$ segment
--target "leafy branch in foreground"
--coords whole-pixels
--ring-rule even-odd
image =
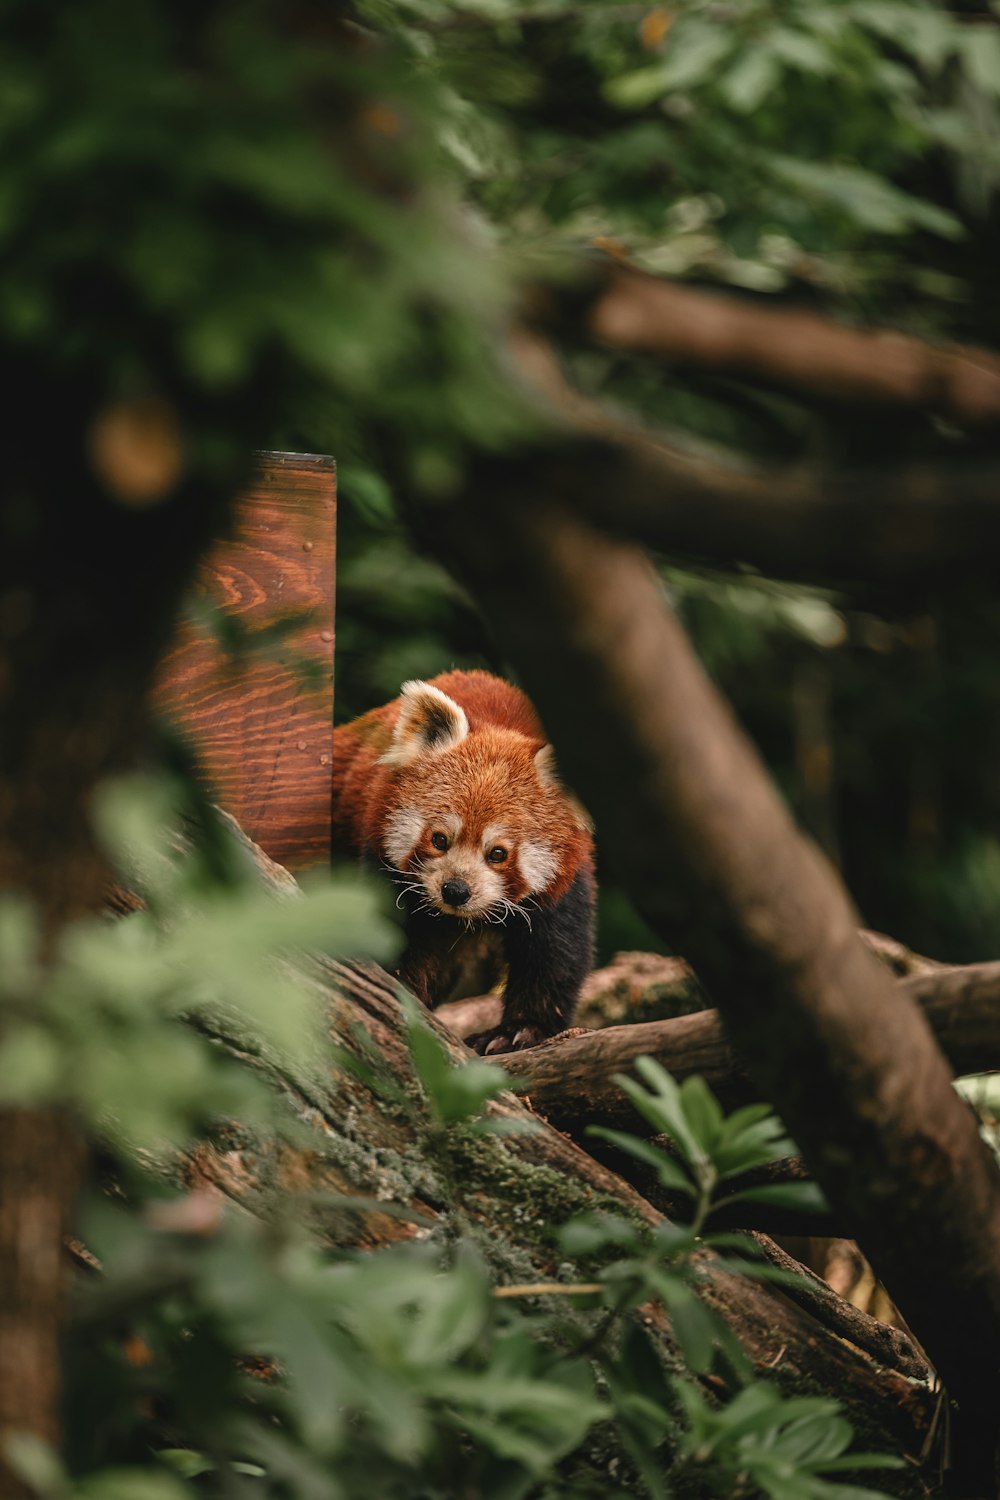
[[[52,960],[42,964],[40,930],[29,903],[8,895],[0,905],[0,1101],[23,1106],[53,1101],[76,1108],[100,1138],[125,1141],[132,1149],[184,1142],[213,1118],[233,1114],[244,1120],[273,1117],[274,1099],[252,1072],[187,1022],[210,1019],[224,1031],[236,1023],[260,1055],[284,1058],[293,1071],[308,1071],[317,1057],[321,1020],[309,991],[281,962],[289,950],[304,948],[347,955],[389,956],[395,935],[371,890],[357,877],[327,877],[279,902],[263,889],[246,849],[222,821],[210,825],[193,848],[176,834],[181,789],[167,780],[136,776],[104,786],[95,806],[99,832],[118,870],[143,893],[147,907],[121,919],[90,917],[63,928]]]
[[[767,1163],[796,1154],[796,1147],[767,1103],[753,1103],[725,1116],[710,1088],[700,1076],[691,1076],[679,1084],[654,1058],[640,1057],[634,1067],[648,1087],[620,1073],[614,1079],[657,1134],[668,1137],[674,1148],[673,1154],[637,1137],[600,1126],[591,1127],[589,1133],[606,1140],[654,1169],[663,1186],[693,1200],[691,1232],[697,1236],[712,1213],[737,1201],[754,1201],[806,1211],[821,1211],[826,1204],[814,1183],[774,1184],[726,1192],[726,1182]]]
[[[651,1058],[639,1058],[635,1066],[648,1088],[624,1076],[617,1079],[646,1119],[675,1143],[677,1156],[634,1136],[597,1127],[591,1131],[657,1168],[663,1182],[693,1200],[689,1224],[662,1222],[652,1230],[612,1215],[579,1216],[564,1226],[557,1237],[562,1252],[578,1261],[604,1261],[594,1281],[564,1287],[541,1285],[496,1289],[525,1298],[561,1292],[587,1299],[602,1291],[607,1311],[583,1340],[549,1362],[552,1369],[590,1357],[602,1373],[619,1435],[653,1500],[670,1493],[662,1447],[671,1438],[676,1469],[695,1470],[715,1494],[766,1494],[774,1500],[861,1500],[876,1493],[826,1480],[825,1475],[846,1469],[898,1467],[892,1456],[848,1453],[854,1433],[836,1401],[785,1396],[769,1381],[755,1379],[752,1365],[726,1321],[697,1294],[709,1265],[779,1281],[790,1274],[760,1261],[755,1243],[744,1235],[702,1233],[713,1210],[744,1196],[776,1201],[772,1186],[726,1194],[726,1180],[795,1150],[769,1105],[752,1105],[725,1116],[703,1079],[692,1077],[680,1086]],[[455,1065],[413,1008],[409,1013],[410,1048],[433,1115],[441,1124],[469,1119],[476,1094],[483,1104],[510,1078],[480,1076],[481,1060]],[[611,1336],[623,1313],[655,1299],[663,1303],[687,1371],[686,1378],[668,1377],[655,1346],[637,1322],[626,1323],[617,1339]],[[713,1375],[721,1362],[722,1383],[737,1394],[722,1404],[706,1395],[696,1378]],[[780,1201],[818,1197],[813,1184],[793,1184]],[[555,1317],[536,1325],[536,1337],[559,1343]],[[719,1252],[731,1250],[737,1255],[721,1262]]]
[[[13,1064],[36,1044],[48,1070],[36,1066],[29,1097],[71,1096],[96,1131],[117,1201],[93,1197],[80,1229],[96,1271],[76,1290],[70,1332],[71,1423],[64,1465],[30,1438],[14,1439],[6,1454],[44,1500],[189,1500],[205,1494],[299,1500],[374,1492],[393,1500],[580,1495],[563,1468],[607,1434],[653,1500],[666,1495],[676,1465],[735,1494],[751,1485],[779,1500],[792,1493],[834,1500],[823,1476],[849,1466],[850,1429],[831,1403],[806,1410],[760,1382],[731,1330],[697,1295],[707,1252],[747,1246],[737,1237],[699,1233],[729,1175],[781,1145],[777,1122],[743,1110],[727,1121],[701,1086],[680,1089],[643,1059],[645,1108],[682,1143],[679,1161],[659,1153],[689,1184],[693,1221],[647,1228],[621,1218],[574,1219],[562,1227],[558,1246],[593,1277],[559,1288],[578,1303],[568,1323],[565,1294],[545,1304],[545,1286],[501,1288],[467,1235],[436,1236],[434,1223],[403,1203],[378,1201],[379,1212],[410,1219],[421,1238],[367,1254],[329,1248],[301,1221],[318,1203],[281,1195],[280,1210],[261,1221],[168,1188],[159,1172],[170,1143],[187,1142],[224,1112],[251,1126],[282,1106],[253,1072],[198,1028],[199,1017],[236,1017],[276,1077],[300,1078],[327,1066],[312,995],[286,953],[301,946],[376,946],[386,935],[367,896],[337,883],[311,895],[264,901],[234,844],[182,852],[169,828],[177,806],[162,784],[122,783],[101,802],[102,833],[139,879],[149,906],[129,918],[68,929],[32,1017],[25,1012],[37,968],[29,914],[8,909],[4,928],[6,1028],[0,1075],[7,1090],[30,1087]],[[510,1122],[481,1115],[512,1083],[505,1069],[477,1058],[457,1064],[413,1004],[406,1019],[413,1070],[423,1097],[429,1155],[447,1157],[452,1140],[501,1151],[490,1135]],[[656,1299],[665,1307],[687,1372],[681,1379],[630,1311]],[[387,1103],[421,1129],[411,1094],[401,1086]],[[347,1218],[360,1200],[328,1193],[321,1211]],[[697,1384],[720,1365],[710,1398]],[[178,1047],[191,1053],[187,1070],[175,1062]],[[717,1408],[718,1389],[741,1392]]]

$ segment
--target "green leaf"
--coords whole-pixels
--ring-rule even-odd
[[[828,1215],[830,1208],[824,1194],[817,1184],[809,1182],[764,1185],[728,1194],[713,1204],[713,1212],[725,1204],[741,1201],[751,1201],[788,1209],[807,1214]]]
[[[41,981],[41,972],[39,960],[40,944],[40,929],[37,914],[29,901],[19,895],[4,893],[0,898],[0,1002],[6,997],[25,997],[36,991]]]
[[[696,19],[678,21],[671,30],[669,42],[663,62],[619,76],[605,84],[605,94],[611,103],[623,109],[642,109],[655,100],[671,92],[694,88],[711,77],[721,61],[735,49],[735,37],[725,28]]]
[[[781,1453],[797,1463],[815,1468],[822,1468],[825,1462],[840,1457],[850,1445],[854,1435],[851,1426],[842,1416],[824,1413],[801,1418],[785,1425],[777,1439],[776,1446]]]
[[[720,79],[719,88],[724,99],[732,108],[741,113],[749,113],[758,109],[780,80],[781,71],[775,56],[759,46],[747,50]]]
[[[963,225],[951,213],[901,190],[885,179],[856,165],[838,162],[804,161],[792,157],[775,155],[769,158],[769,169],[777,179],[802,194],[804,201],[825,202],[849,215],[863,228],[890,236],[903,234],[916,226],[949,239],[959,239],[964,233]]]
[[[598,1213],[577,1215],[558,1229],[557,1236],[559,1247],[563,1253],[574,1258],[588,1256],[611,1246],[631,1249],[636,1245],[642,1233],[635,1224],[619,1216]]]
[[[690,1165],[694,1166],[704,1160],[704,1154],[686,1118],[679,1088],[674,1079],[654,1059],[644,1056],[635,1060],[635,1070],[649,1087],[645,1089],[625,1075],[617,1074],[614,1078],[639,1111],[654,1127],[656,1131],[670,1136]]]
[[[0,1098],[10,1103],[31,1104],[58,1097],[60,1088],[65,1086],[65,1053],[56,1036],[45,1028],[27,1022],[11,1025],[0,1044]]]
[[[962,29],[959,39],[959,45],[963,66],[970,80],[986,93],[995,97],[1000,96],[1000,38],[994,26],[973,25]]]
[[[679,1347],[690,1369],[697,1375],[708,1374],[714,1361],[717,1338],[717,1317],[701,1301],[695,1293],[681,1283],[664,1283],[661,1288],[661,1294],[669,1309],[672,1328]]]
[[[704,1079],[697,1074],[685,1079],[680,1086],[679,1096],[685,1119],[703,1155],[713,1161],[715,1148],[721,1134],[723,1125],[723,1116],[720,1108]]]
[[[952,18],[936,8],[922,7],[896,0],[856,0],[846,8],[856,19],[912,56],[931,72],[938,72],[954,51],[962,29]]]
[[[696,1196],[697,1190],[680,1164],[674,1161],[667,1153],[650,1142],[626,1133],[600,1126],[589,1126],[586,1131],[588,1135],[606,1140],[624,1152],[652,1167],[665,1187],[674,1189],[692,1197]]]
[[[456,1064],[452,1062],[445,1045],[431,1030],[413,1001],[404,996],[403,1006],[407,1019],[407,1034],[414,1068],[425,1091],[433,1114],[440,1123],[452,1123],[478,1116],[488,1101],[516,1086],[518,1080],[499,1064],[477,1059]]]
[[[2,1449],[4,1457],[11,1470],[40,1496],[60,1497],[66,1493],[67,1479],[60,1458],[50,1446],[29,1432],[9,1431],[2,1440]]]
[[[178,1477],[147,1467],[106,1469],[79,1482],[75,1494],[82,1500],[191,1500],[194,1492]]]
[[[821,44],[813,37],[788,27],[778,27],[767,36],[766,45],[778,58],[789,66],[813,75],[822,76],[835,71],[836,63],[830,48]]]

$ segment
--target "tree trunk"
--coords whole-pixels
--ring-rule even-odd
[[[108,870],[89,826],[90,797],[100,779],[134,762],[146,734],[145,693],[186,582],[206,541],[225,516],[225,495],[184,484],[156,506],[132,509],[101,489],[83,463],[88,435],[74,424],[54,444],[49,424],[45,433],[17,430],[0,513],[0,895],[31,904],[40,930],[43,961],[54,949],[65,924],[101,906]],[[24,1431],[52,1441],[58,1431],[58,1310],[61,1299],[59,1245],[75,1201],[82,1143],[71,1118],[57,1109],[0,1109],[0,1269],[0,1431]],[[38,389],[31,421],[58,425],[56,391]],[[0,1494],[17,1495],[22,1489],[0,1459]],[[64,410],[87,410],[90,402],[80,401]]]

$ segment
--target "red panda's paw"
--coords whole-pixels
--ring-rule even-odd
[[[467,1045],[481,1055],[491,1055],[527,1049],[535,1046],[546,1039],[546,1033],[539,1027],[532,1025],[523,1025],[514,1030],[497,1027],[466,1038]]]

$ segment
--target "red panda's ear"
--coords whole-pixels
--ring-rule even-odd
[[[390,749],[380,757],[380,763],[397,767],[406,767],[422,757],[437,755],[456,746],[467,736],[469,728],[465,712],[456,702],[430,683],[419,681],[403,683],[401,691],[401,707],[395,726]]]
[[[568,803],[576,825],[589,832],[593,832],[593,823],[587,811],[574,795],[563,784],[556,765],[554,750],[552,744],[546,744],[534,755],[534,765],[539,778],[543,785],[559,791]]]

